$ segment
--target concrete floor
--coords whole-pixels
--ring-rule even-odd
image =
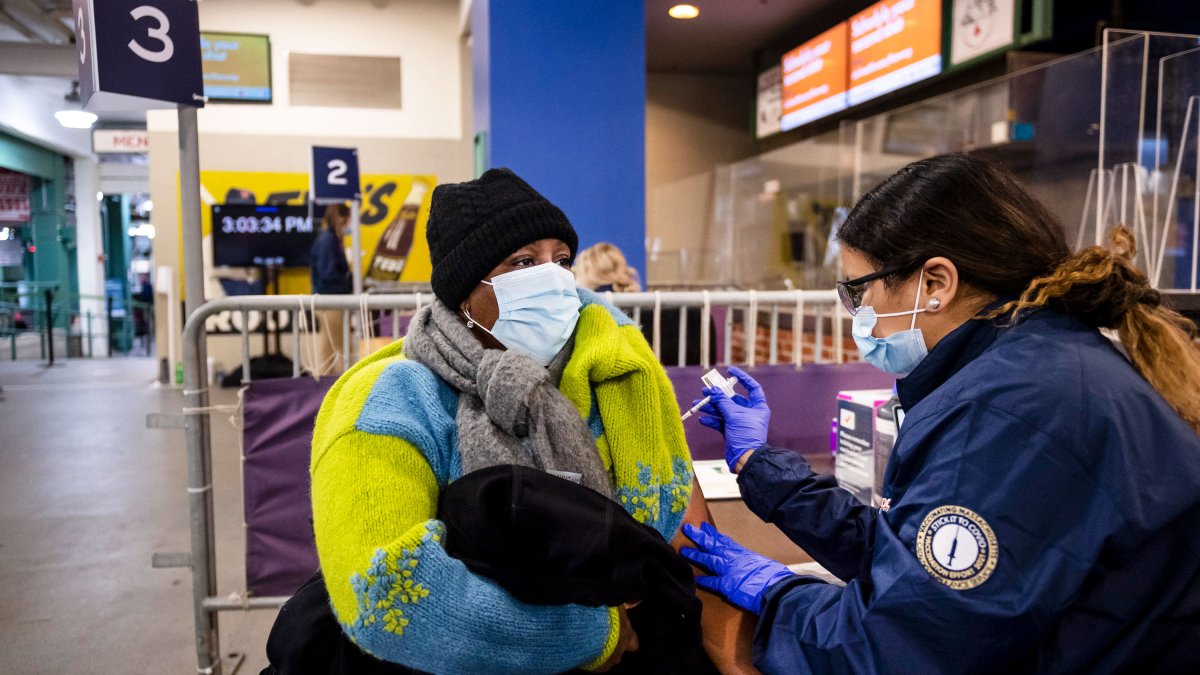
[[[152,553],[189,550],[184,437],[181,430],[145,429],[147,412],[178,413],[182,402],[178,390],[155,388],[156,362],[148,357],[107,360],[68,360],[50,370],[32,361],[0,361],[0,589],[0,674],[44,673],[195,673],[190,571],[186,569],[152,569]],[[213,415],[214,478],[219,588],[225,594],[245,587],[241,562],[244,549],[237,435],[224,414]],[[222,652],[245,654],[237,673],[257,673],[265,664],[264,646],[274,611],[224,613],[220,618]],[[213,403],[234,403],[232,391],[220,391]],[[232,661],[226,661],[225,675],[230,675]]]

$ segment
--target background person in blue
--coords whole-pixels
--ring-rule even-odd
[[[1006,172],[978,159],[954,154],[911,163],[860,200],[839,232],[846,280],[838,286],[854,320],[854,336],[867,362],[902,376],[897,391],[907,414],[883,480],[883,508],[863,506],[828,476],[816,476],[798,454],[766,445],[769,411],[764,393],[753,379],[731,367],[749,394],[728,399],[715,389],[705,424],[724,431],[727,456],[747,504],[847,583],[844,588],[793,574],[780,564],[746,550],[710,526],[685,529],[697,546],[682,553],[714,574],[697,582],[760,616],[754,644],[754,661],[765,673],[833,672],[1200,672],[1200,356],[1185,319],[1168,309],[1135,266],[1132,236],[1118,229],[1111,244],[1071,255],[1059,223]],[[1132,363],[1097,330],[1115,327]]]
[[[350,210],[346,203],[327,205],[322,221],[322,226],[314,240],[310,250],[310,272],[313,294],[351,294],[353,290],[352,273],[347,260],[343,242],[349,223]],[[321,310],[317,312],[321,335],[317,336],[317,355],[318,363],[314,366],[320,374],[340,373],[343,369],[342,361],[344,349],[344,313],[339,310]]]

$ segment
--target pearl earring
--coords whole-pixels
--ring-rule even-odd
[[[940,300],[936,298],[932,298],[928,303],[928,309],[932,310],[936,310],[940,308],[941,304]]]

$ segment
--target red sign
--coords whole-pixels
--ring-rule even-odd
[[[146,153],[149,149],[149,135],[147,130],[97,129],[93,131],[93,148],[95,153]]]
[[[30,182],[29,177],[23,174],[0,169],[0,221],[8,221],[25,222],[29,220],[31,215],[30,198]]]

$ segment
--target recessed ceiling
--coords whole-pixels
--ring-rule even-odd
[[[646,21],[647,67],[648,72],[709,73],[752,75],[755,70],[755,52],[783,34],[801,29],[804,19],[839,4],[837,0],[687,0],[701,11],[697,18],[685,20],[671,18],[667,11],[678,2],[663,0],[645,0]]]
[[[6,0],[0,3],[0,23],[12,31],[5,31],[5,39],[14,40],[25,40],[55,44],[63,44],[72,41],[73,23],[72,1],[68,0]]]

